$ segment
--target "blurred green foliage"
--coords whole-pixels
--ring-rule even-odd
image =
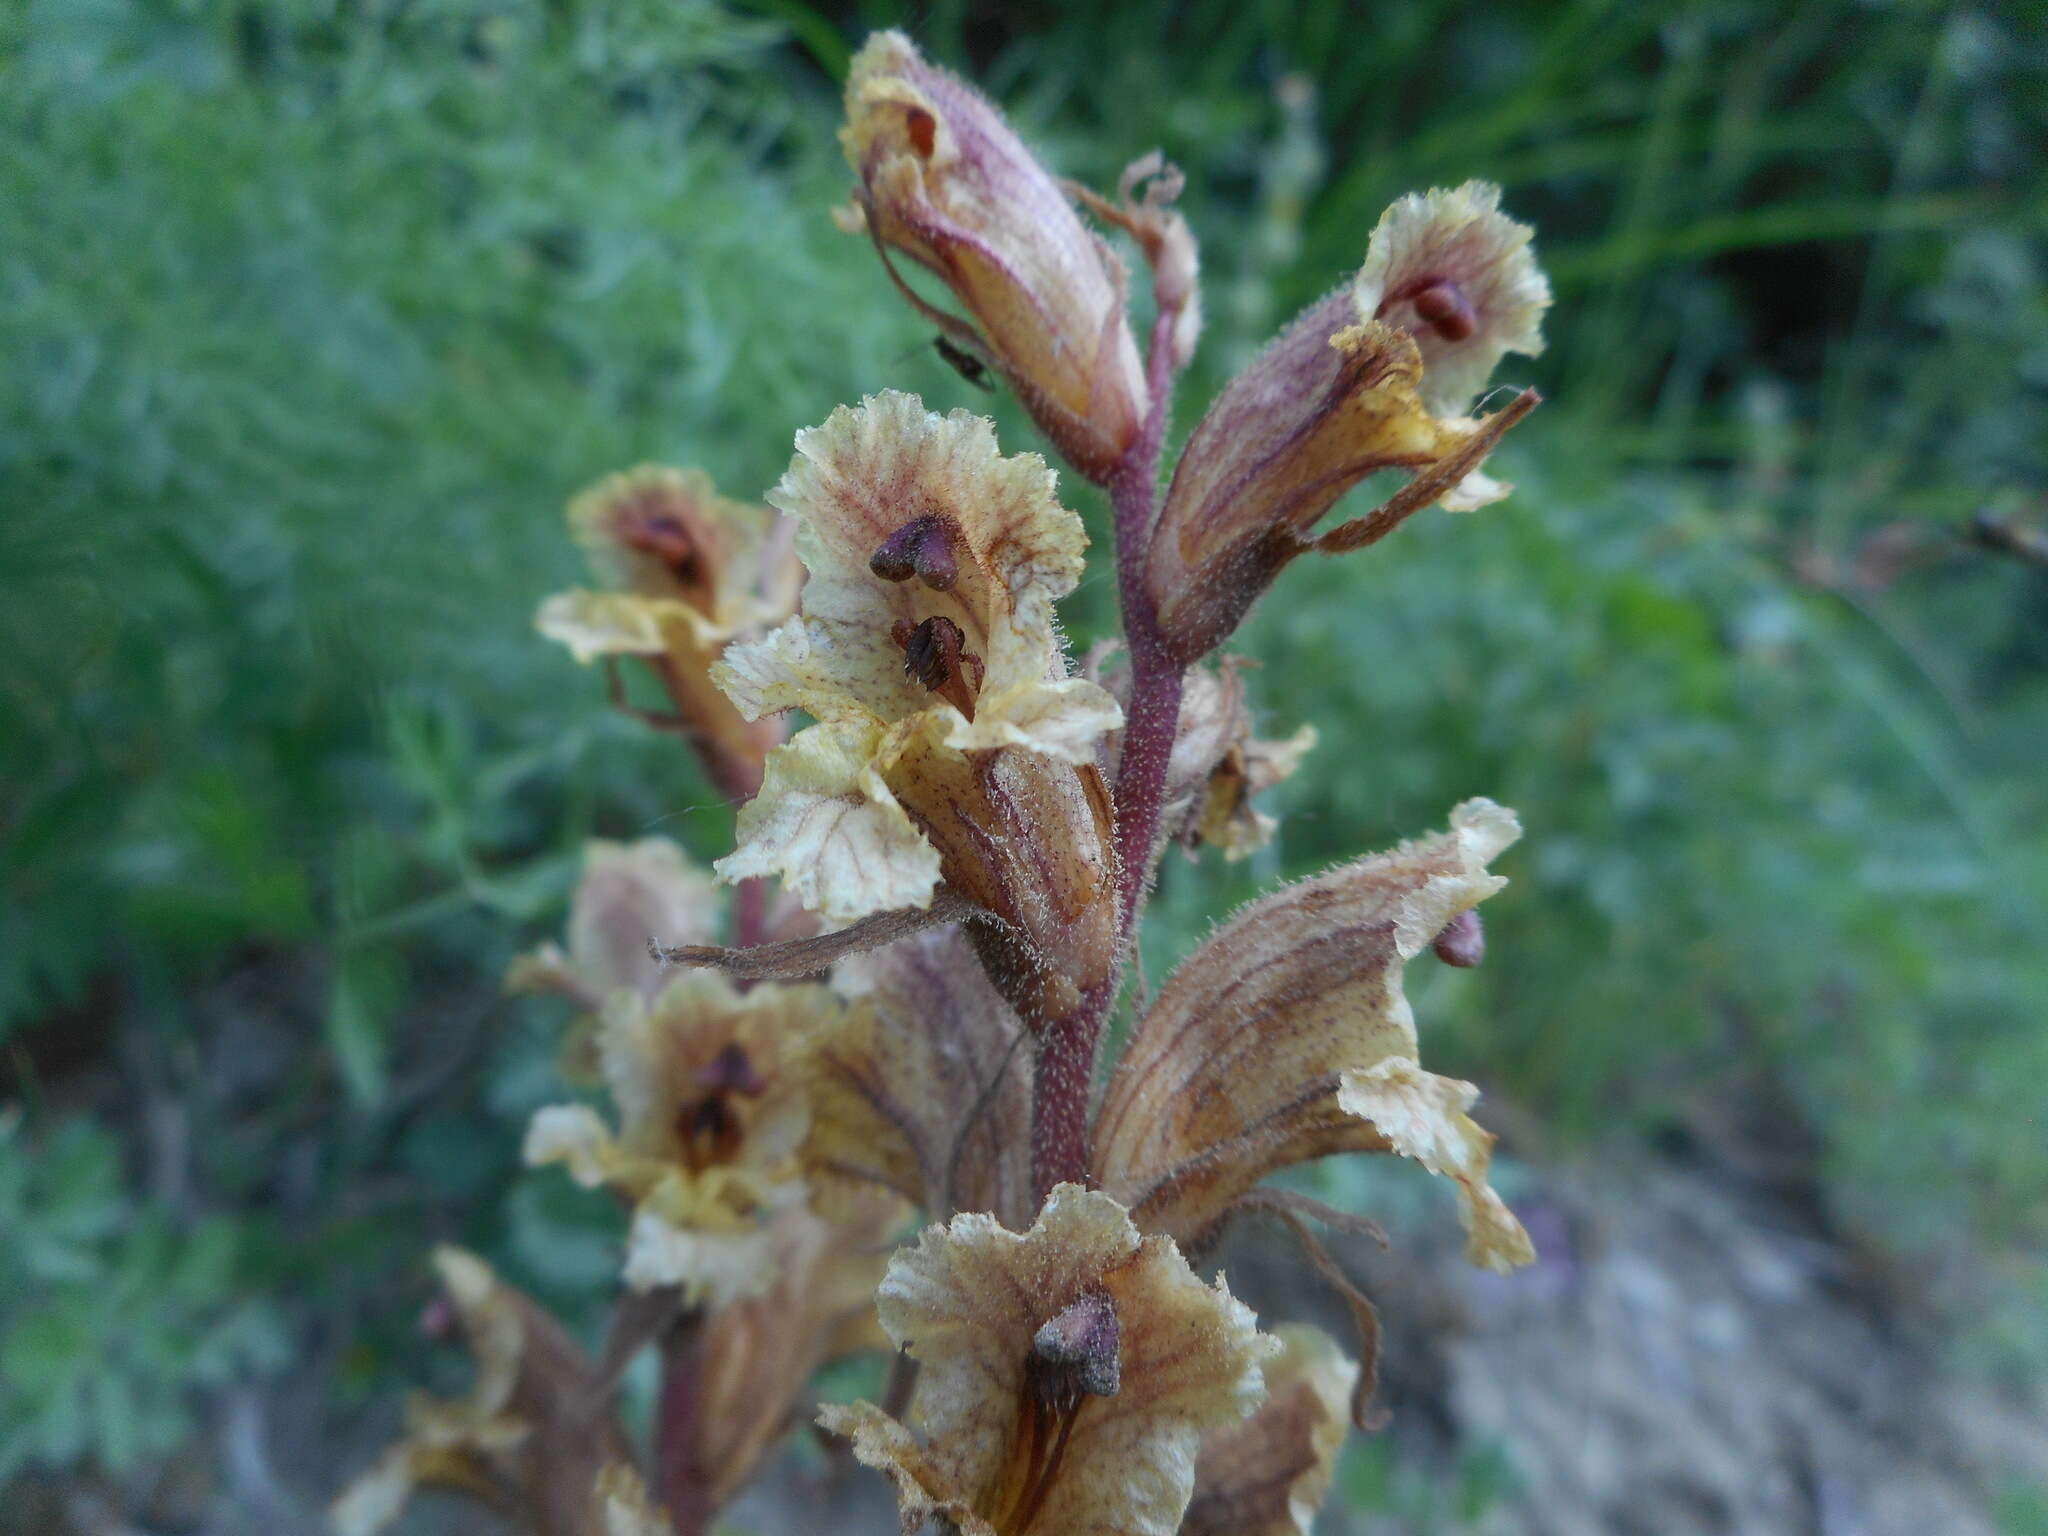
[[[844,193],[832,69],[887,9],[665,0],[0,0],[0,839],[0,1038],[26,1119],[0,1146],[6,1245],[4,1473],[24,1457],[118,1465],[168,1444],[184,1390],[292,1356],[352,1402],[382,1388],[432,1238],[477,1243],[558,1302],[589,1307],[609,1270],[610,1212],[559,1182],[511,1180],[523,1114],[550,1092],[557,1018],[496,997],[508,954],[555,922],[584,836],[668,831],[708,859],[728,843],[730,815],[671,748],[605,709],[598,682],[530,633],[532,605],[577,575],[558,509],[581,483],[645,457],[704,465],[733,494],[754,495],[781,471],[793,430],[884,384],[983,410],[825,210]],[[1207,3],[1096,8],[939,6],[915,19],[928,49],[983,79],[1064,170],[1100,184],[1156,143],[1188,169],[1212,327],[1178,423],[1296,306],[1354,267],[1379,207],[1405,188],[1488,175],[1533,222],[1559,291],[1548,356],[1513,369],[1552,397],[1504,456],[1518,496],[1477,518],[1430,517],[1370,556],[1295,568],[1243,638],[1258,703],[1276,729],[1313,719],[1325,743],[1286,792],[1283,841],[1245,869],[1172,867],[1149,942],[1154,970],[1261,884],[1438,824],[1456,798],[1487,792],[1524,814],[1486,968],[1428,980],[1417,1008],[1439,1058],[1577,1140],[1622,1147],[1696,1128],[1703,1098],[1735,1105],[1736,1136],[1809,1145],[1831,1220],[1906,1254],[1977,1319],[1965,1342],[2000,1375],[2037,1356],[2042,1277],[2016,1256],[2048,1243],[2048,1138],[2040,1133],[2048,1015],[2048,579],[1962,537],[1973,513],[2040,517],[2048,423],[2048,284],[2043,284],[2048,44],[1996,8],[1839,0],[1379,6]],[[137,1295],[136,1347],[79,1344],[81,1307]],[[1099,569],[1074,604],[1082,641],[1114,617]],[[1038,446],[1016,410],[995,404],[1008,446]]]

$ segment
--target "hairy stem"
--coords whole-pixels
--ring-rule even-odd
[[[1148,370],[1150,406],[1145,424],[1110,480],[1120,598],[1132,666],[1132,687],[1114,796],[1120,942],[1128,953],[1149,875],[1151,847],[1159,828],[1166,768],[1177,729],[1183,670],[1165,654],[1142,575],[1156,512],[1158,476],[1173,375],[1172,336],[1179,311],[1163,310],[1154,320]],[[1119,974],[1088,991],[1075,1011],[1039,1029],[1031,1142],[1033,1185],[1038,1202],[1059,1182],[1086,1183],[1090,1162],[1088,1118],[1096,1055],[1104,1023],[1118,991]]]

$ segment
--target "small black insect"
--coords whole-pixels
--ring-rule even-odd
[[[942,335],[934,338],[934,349],[969,384],[984,390],[993,391],[995,387],[988,365],[978,356]]]

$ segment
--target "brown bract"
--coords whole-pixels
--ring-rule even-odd
[[[1095,1175],[1101,1186],[1126,1204],[1141,1228],[1191,1240],[1208,1233],[1255,1184],[1281,1167],[1344,1151],[1398,1152],[1458,1181],[1471,1261],[1502,1270],[1534,1257],[1520,1224],[1485,1181],[1492,1139],[1464,1113],[1477,1094],[1472,1085],[1422,1072],[1412,1012],[1402,989],[1402,969],[1456,916],[1506,884],[1485,866],[1521,832],[1511,811],[1474,799],[1453,811],[1451,829],[1275,892],[1240,911],[1174,972],[1134,1031],[1105,1093],[1095,1128]]]
[[[1360,1369],[1325,1334],[1308,1326],[1286,1325],[1273,1331],[1283,1350],[1264,1366],[1267,1394],[1259,1409],[1242,1423],[1213,1430],[1202,1440],[1194,1494],[1178,1536],[1309,1536],[1315,1516],[1327,1496],[1350,1424],[1348,1404]]]
[[[1010,1232],[986,1214],[961,1215],[896,1254],[878,1296],[883,1325],[922,1365],[915,1407],[926,1432],[924,1440],[868,1403],[825,1409],[819,1422],[853,1440],[856,1456],[895,1479],[906,1534],[933,1516],[972,1536],[1173,1536],[1193,1490],[1197,1450],[1204,1432],[1242,1420],[1261,1399],[1260,1362],[1273,1347],[1222,1283],[1203,1285],[1169,1239],[1141,1237],[1120,1205],[1104,1194],[1061,1184],[1027,1233]]]
[[[803,1040],[794,1067],[811,1107],[811,1127],[801,1157],[817,1194],[882,1186],[912,1200],[932,1219],[944,1221],[960,1210],[991,1212],[1008,1225],[1021,1227],[1030,1217],[1028,1153],[1033,1062],[1020,1019],[986,979],[970,946],[958,929],[918,935],[841,964],[833,981],[854,1006]]]
[[[1341,290],[1307,309],[1223,391],[1195,429],[1176,468],[1148,554],[1145,577],[1167,645],[1184,663],[1199,658],[1228,636],[1281,569],[1309,549],[1342,552],[1376,540],[1418,510],[1442,499],[1455,506],[1478,504],[1455,495],[1520,413],[1506,410],[1482,421],[1435,417],[1422,402],[1423,358],[1410,334],[1357,314],[1351,292]],[[1383,468],[1410,471],[1411,483],[1373,512],[1318,537],[1312,528],[1346,491]]]
[[[604,1468],[630,1460],[630,1449],[591,1361],[554,1319],[523,1294],[505,1285],[474,1254],[442,1246],[433,1260],[477,1362],[476,1380],[467,1398],[455,1402],[416,1394],[406,1405],[406,1436],[336,1498],[329,1515],[337,1536],[372,1536],[395,1521],[417,1486],[441,1486],[468,1492],[506,1513],[530,1536],[609,1536],[602,1501],[592,1497]]]
[[[967,312],[964,319],[928,305],[889,267],[904,295],[954,342],[1001,371],[1045,433],[1077,468],[1097,481],[1106,478],[1140,430],[1146,411],[1145,373],[1124,313],[1127,274],[1106,244],[1083,224],[1064,193],[990,102],[959,78],[926,62],[904,33],[887,30],[872,37],[852,62],[846,89],[847,121],[840,138],[860,184],[843,224],[870,232],[887,264],[892,253],[907,257],[939,276]]]

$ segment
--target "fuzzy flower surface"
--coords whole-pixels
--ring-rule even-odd
[[[1173,477],[1148,554],[1146,580],[1167,643],[1180,659],[1192,662],[1226,638],[1281,569],[1308,550],[1339,554],[1375,543],[1425,506],[1465,511],[1502,499],[1510,489],[1480,469],[1503,435],[1537,402],[1529,392],[1484,419],[1464,414],[1503,355],[1541,351],[1540,322],[1550,291],[1529,247],[1530,230],[1498,212],[1498,188],[1471,182],[1457,189],[1405,197],[1382,217],[1354,282],[1305,309],[1220,393],[1192,434]],[[1320,534],[1314,526],[1352,486],[1385,468],[1407,471],[1411,481],[1377,509]]]
[[[1321,1330],[1301,1325],[1285,1325],[1273,1331],[1282,1351],[1264,1366],[1267,1396],[1257,1411],[1243,1422],[1213,1430],[1204,1438],[1197,1467],[1196,1490],[1179,1536],[1310,1536],[1314,1519],[1328,1494],[1349,1428],[1349,1403],[1360,1369]]]
[[[798,615],[761,640],[732,646],[713,675],[748,719],[800,707],[818,721],[769,755],[762,792],[740,812],[737,850],[714,866],[727,880],[777,874],[811,908],[834,922],[931,903],[941,881],[1049,950],[1085,950],[1072,965],[1102,969],[1113,941],[1097,913],[1108,907],[1108,805],[1096,765],[1096,743],[1122,720],[1116,701],[1097,684],[1068,674],[1053,607],[1081,578],[1086,540],[1080,519],[1056,500],[1054,473],[1035,455],[1001,456],[989,421],[958,411],[941,418],[911,395],[887,391],[798,434],[794,462],[769,499],[798,522],[798,549],[810,574]]]
[[[1222,1282],[1205,1286],[1169,1239],[1142,1237],[1114,1199],[1070,1184],[1056,1187],[1030,1230],[1013,1233],[985,1214],[960,1215],[896,1254],[878,1297],[883,1327],[922,1364],[916,1407],[927,1435],[924,1440],[868,1403],[825,1409],[819,1423],[852,1439],[856,1457],[895,1479],[906,1533],[935,1516],[967,1536],[1174,1536],[1190,1498],[1203,1433],[1244,1420],[1262,1398],[1261,1362],[1274,1347]]]
[[[1471,1262],[1501,1271],[1529,1262],[1534,1254],[1523,1227],[1486,1180],[1493,1140],[1466,1113],[1478,1096],[1473,1085],[1423,1071],[1412,1009],[1402,988],[1402,970],[1457,918],[1507,883],[1486,866],[1521,835],[1514,814],[1488,800],[1472,800],[1453,810],[1450,829],[1275,892],[1240,911],[1176,969],[1136,1027],[1106,1091],[1096,1126],[1096,1175],[1102,1187],[1127,1204],[1141,1227],[1190,1240],[1211,1230],[1246,1192],[1281,1167],[1340,1152],[1371,1151],[1407,1156],[1457,1184]]]
[[[904,33],[888,30],[872,37],[853,60],[846,89],[845,155],[860,180],[855,203],[841,220],[850,229],[868,231],[886,256],[901,254],[939,276],[967,312],[965,319],[928,305],[898,278],[903,293],[955,343],[1001,371],[1047,435],[1082,472],[1097,480],[1107,475],[1141,428],[1147,400],[1144,371],[1125,314],[1126,277],[1121,263],[1103,240],[1083,224],[1068,197],[991,103],[960,78],[927,62]]]
[[[609,1187],[634,1205],[624,1277],[637,1291],[674,1284],[689,1301],[716,1304],[762,1291],[775,1277],[769,1218],[804,1198],[797,1157],[809,1120],[801,1089],[783,1067],[786,1043],[840,1006],[824,986],[764,984],[742,994],[714,971],[678,975],[650,1005],[631,993],[615,993],[603,1009],[596,1041],[601,1070],[618,1114],[615,1128],[588,1105],[558,1105],[538,1110],[529,1126],[524,1155],[530,1166],[559,1162],[585,1187]]]

